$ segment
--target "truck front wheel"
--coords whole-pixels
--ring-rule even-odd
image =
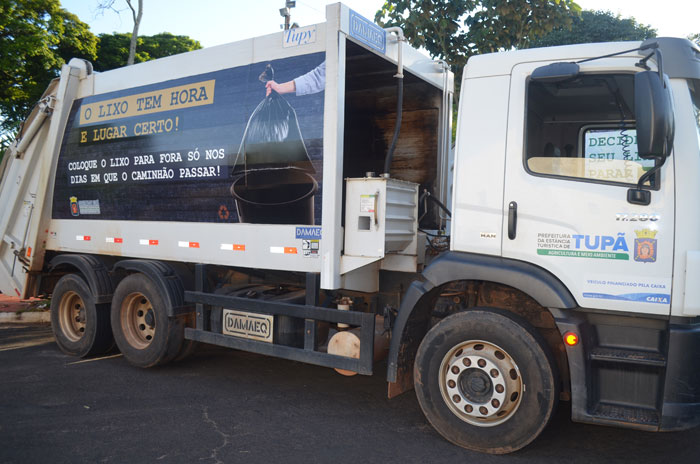
[[[467,449],[494,454],[503,454],[515,451],[527,445],[539,435],[550,419],[558,400],[558,378],[553,359],[546,343],[539,333],[523,319],[506,311],[490,308],[478,308],[448,316],[433,327],[422,341],[416,357],[414,373],[415,390],[422,410],[435,429],[449,441]]]
[[[150,367],[170,361],[178,354],[182,345],[184,336],[184,325],[181,319],[168,317],[164,299],[161,295],[157,287],[145,274],[136,273],[128,276],[121,281],[115,291],[112,302],[111,315],[111,321],[115,340],[120,350],[129,363],[139,367]]]
[[[53,291],[51,302],[51,325],[58,346],[64,353],[75,356],[83,357],[101,354],[112,348],[114,343],[110,327],[109,307],[105,305],[96,305],[90,288],[83,278],[75,274],[67,274],[60,278]]]

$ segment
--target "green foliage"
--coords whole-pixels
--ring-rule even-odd
[[[640,24],[633,18],[623,18],[608,11],[590,11],[586,10],[578,17],[574,18],[572,28],[559,27],[548,34],[532,42],[529,47],[541,47],[582,43],[588,43],[622,41],[636,41],[656,37],[656,30],[651,27]]]
[[[443,59],[449,63],[459,82],[461,71],[470,55],[526,47],[530,42],[560,26],[570,26],[573,18],[581,8],[571,0],[387,0],[375,16],[375,21],[382,26],[401,26],[408,40],[413,46],[425,48],[433,57]]]
[[[89,27],[74,15],[61,8],[59,0],[0,0],[0,83],[0,150],[4,149],[21,122],[28,114],[34,103],[39,99],[51,80],[59,74],[61,66],[72,57],[77,57],[91,60],[96,57],[97,38],[89,31]]]
[[[112,34],[100,34],[98,37],[98,57],[93,63],[93,68],[97,71],[105,71],[121,67],[126,65],[126,61],[129,53],[130,33],[114,33]]]
[[[700,46],[700,33],[696,33],[688,36],[688,39]]]
[[[164,32],[151,36],[139,36],[134,63],[138,63],[186,52],[203,48],[199,42],[186,36],[179,36]],[[97,55],[97,60],[93,63],[95,71],[105,71],[125,66],[127,62],[131,37],[131,33],[114,33],[112,34],[100,34]]]

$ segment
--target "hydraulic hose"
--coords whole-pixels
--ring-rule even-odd
[[[418,202],[419,204],[426,199],[431,201],[435,203],[439,207],[451,218],[451,211],[438,199],[431,195],[427,189],[425,189],[419,198]],[[427,203],[426,205],[426,211],[427,209]],[[422,215],[420,219],[422,219]],[[425,215],[426,213],[422,214]]]
[[[389,174],[395,149],[398,139],[400,131],[402,120],[403,98],[403,77],[398,78],[397,105],[397,114],[394,132],[391,144],[387,153],[385,160],[383,173]]]
[[[389,27],[384,30],[389,33],[395,33],[397,36],[397,59],[397,74],[393,75],[398,79],[397,92],[397,114],[395,127],[392,141],[386,156],[384,165],[383,174],[384,176],[388,177],[390,172],[393,156],[398,139],[402,120],[403,98],[403,79],[402,42],[405,41],[403,31],[400,27]]]

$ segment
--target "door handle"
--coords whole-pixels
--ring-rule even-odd
[[[514,200],[509,203],[508,218],[508,237],[510,240],[514,240],[516,236],[517,224],[517,204]]]

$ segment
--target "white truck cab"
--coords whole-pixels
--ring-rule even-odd
[[[442,285],[448,295],[463,292],[475,299],[474,306],[507,307],[525,318],[545,336],[555,325],[565,342],[552,353],[557,357],[566,352],[567,362],[558,361],[559,373],[569,377],[573,420],[654,430],[677,430],[697,423],[700,411],[697,362],[700,345],[697,292],[699,239],[697,235],[700,156],[700,49],[685,39],[660,38],[641,43],[590,44],[518,51],[471,57],[466,67],[462,83],[457,131],[450,251],[434,260],[423,273],[427,281],[414,289],[423,295]],[[464,421],[485,426],[501,425],[496,409],[461,409],[470,396],[477,398],[486,383],[478,373],[466,370],[451,378],[445,371],[438,372],[441,396],[451,412]],[[449,415],[423,400],[424,411],[433,407],[432,423],[452,441],[469,441],[469,436],[454,434]],[[435,375],[428,367],[418,366],[428,358],[422,345],[433,340],[429,332],[418,352],[416,367],[422,375]],[[665,97],[650,105],[653,97],[643,80],[650,75]],[[459,342],[444,353],[443,365],[457,356],[454,352],[474,348]],[[554,320],[541,316],[534,303],[547,308]],[[454,321],[456,327],[479,323],[465,318]],[[419,397],[432,395],[429,387],[417,386]],[[486,431],[481,447],[497,440]],[[662,138],[650,154],[650,137]],[[501,350],[496,343],[484,343],[485,350]],[[490,452],[506,452],[495,445]],[[438,331],[444,337],[452,329]]]
[[[650,205],[628,203],[627,193],[654,164],[654,160],[639,158],[634,120],[634,77],[640,57],[628,54],[582,62],[578,78],[569,82],[541,83],[530,78],[534,70],[552,62],[584,60],[634,47],[629,43],[568,46],[472,57],[464,73],[456,153],[452,250],[501,256],[531,262],[553,273],[567,287],[581,307],[670,316],[698,316],[697,309],[686,305],[686,282],[697,279],[694,268],[687,270],[685,264],[700,247],[698,239],[691,231],[697,227],[697,207],[691,199],[698,183],[684,177],[698,164],[698,80],[690,78],[689,56],[679,55],[675,48],[685,47],[690,54],[693,50],[684,40],[658,39],[664,51],[671,49],[679,63],[666,59],[664,66],[675,111],[676,128],[673,155],[648,184],[652,192]],[[509,205],[517,205],[517,229],[513,237],[507,237]]]

